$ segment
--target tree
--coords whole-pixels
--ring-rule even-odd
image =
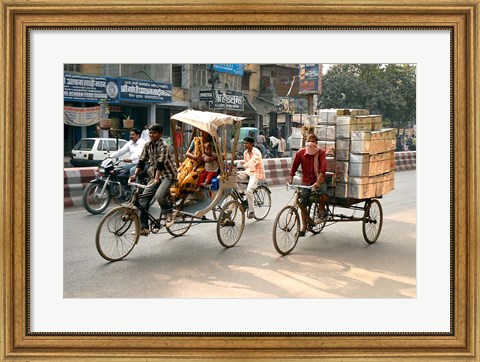
[[[415,122],[416,110],[416,79],[415,66],[406,64],[338,64],[329,68],[323,79],[323,85],[322,94],[319,98],[319,108],[355,108],[368,109],[371,114],[379,114],[383,116],[384,125],[397,128],[404,128]]]

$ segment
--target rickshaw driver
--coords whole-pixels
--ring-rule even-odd
[[[172,210],[173,206],[170,202],[169,195],[171,185],[176,181],[177,175],[177,171],[168,147],[162,139],[163,131],[163,126],[159,124],[155,124],[150,127],[150,140],[145,145],[134,174],[129,179],[132,183],[137,177],[143,169],[146,163],[150,161],[150,167],[149,172],[154,173],[154,177],[151,183],[145,188],[144,193],[147,193],[152,190],[156,190],[155,196],[161,207],[161,211],[162,215],[166,215],[166,226],[171,226],[174,222],[172,215]],[[140,217],[141,227],[140,236],[148,236],[150,231],[148,225],[148,215],[144,212],[140,211]],[[141,201],[144,208],[148,211],[152,196]]]
[[[290,171],[290,177],[289,184],[293,184],[293,178],[299,166],[302,165],[302,185],[309,186],[313,185],[321,192],[320,201],[320,206],[324,214],[325,210],[325,204],[328,198],[327,194],[327,189],[325,180],[326,168],[326,155],[324,150],[317,145],[317,138],[315,134],[311,133],[307,136],[305,147],[301,149],[295,154]],[[300,238],[304,236],[307,228],[307,223],[309,219],[307,209],[309,205],[309,197],[303,196],[301,199],[301,207],[300,205],[302,224],[302,229],[299,233]],[[302,194],[307,195],[311,192],[307,189],[301,189]]]
[[[239,171],[237,175],[237,181],[248,182],[246,193],[248,204],[248,211],[247,218],[251,219],[254,218],[255,213],[254,204],[254,195],[253,193],[257,186],[259,181],[265,179],[265,172],[261,152],[258,148],[254,147],[255,140],[251,137],[244,137],[244,144],[245,149],[244,154],[244,171]]]

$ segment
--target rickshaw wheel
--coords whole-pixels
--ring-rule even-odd
[[[379,236],[382,228],[383,222],[383,213],[381,205],[379,201],[375,199],[371,199],[368,203],[365,208],[365,213],[362,224],[362,229],[364,238],[367,243],[371,244],[375,243]]]
[[[317,234],[321,232],[324,228],[326,224],[327,219],[326,216],[326,211],[323,217],[321,215],[320,208],[320,204],[317,202],[315,202],[310,205],[308,209],[308,213],[309,217],[313,220],[314,224],[308,226],[308,230],[314,234]]]
[[[293,206],[289,205],[282,208],[277,215],[273,227],[273,243],[277,252],[283,255],[289,254],[295,247],[298,241],[300,225],[300,220],[297,208]]]
[[[128,255],[132,250],[138,241],[140,229],[139,217],[134,209],[122,206],[111,210],[105,215],[98,225],[96,233],[96,246],[97,250],[102,257],[109,261],[119,261]]]
[[[166,226],[166,229],[169,234],[175,237],[181,236],[185,234],[190,228],[192,224],[193,220],[193,217],[189,216],[185,216],[184,214],[180,212],[176,212],[175,219],[175,223],[171,226],[170,227]]]
[[[243,232],[245,221],[245,215],[243,211],[243,208],[239,202],[235,200],[231,200],[222,207],[217,222],[217,236],[221,245],[227,248],[233,247],[239,240]]]
[[[212,209],[213,219],[217,221],[217,217],[221,212],[222,207],[228,202],[232,200],[235,200],[234,196],[230,193],[222,199],[216,207]]]

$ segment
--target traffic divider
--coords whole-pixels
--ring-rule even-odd
[[[64,207],[82,206],[83,191],[86,186],[95,176],[96,167],[87,167],[83,168],[64,168]],[[263,159],[266,179],[269,185],[276,185],[285,183],[290,179],[289,172],[291,166],[292,158]],[[411,170],[416,168],[416,151],[408,151],[404,152],[395,152],[395,171]],[[244,163],[242,161],[235,161],[236,166]]]

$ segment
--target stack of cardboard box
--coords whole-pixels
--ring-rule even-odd
[[[319,111],[319,121],[315,129],[316,134],[319,140],[318,145],[326,150],[327,162],[327,183],[329,195],[344,198],[352,198],[359,199],[377,197],[387,193],[394,189],[394,155],[396,135],[394,129],[382,129],[382,117],[378,115],[369,115],[368,110],[360,109],[329,109]]]

